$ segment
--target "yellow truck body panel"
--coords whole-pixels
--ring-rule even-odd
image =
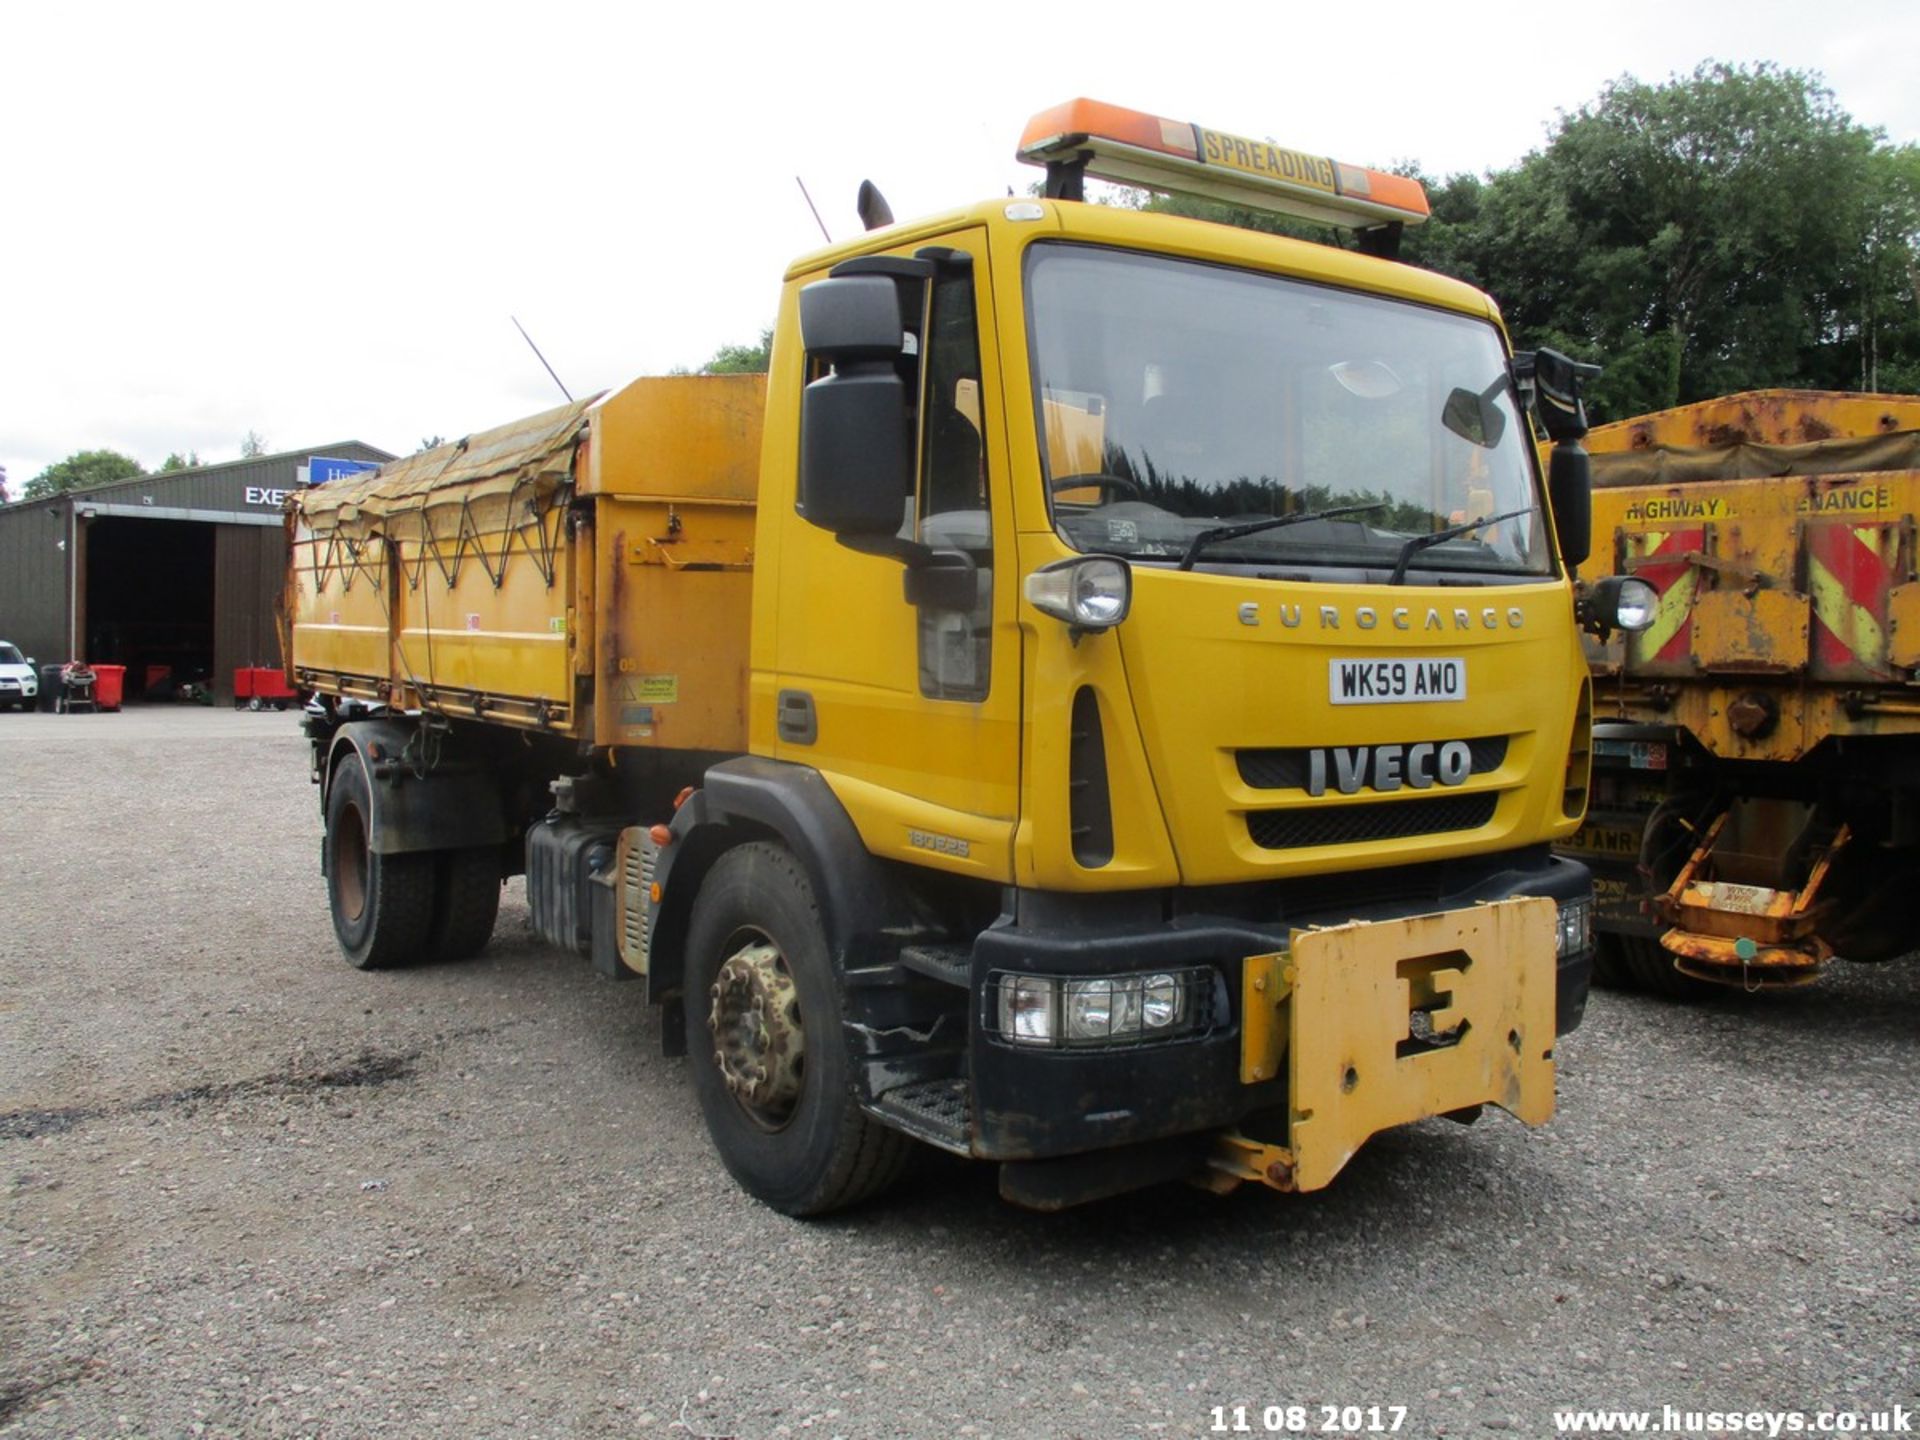
[[[291,667],[297,683],[323,692],[640,748],[736,752],[746,748],[745,679],[754,504],[765,376],[655,377],[389,464],[370,475],[303,493],[294,504],[287,609],[292,622]]]

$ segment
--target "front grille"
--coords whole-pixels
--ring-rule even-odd
[[[1235,755],[1243,783],[1254,789],[1306,789],[1311,749],[1335,747],[1289,747],[1240,750]],[[1510,737],[1502,735],[1466,740],[1471,756],[1471,775],[1492,773],[1505,762]]]
[[[1479,828],[1491,822],[1499,799],[1498,791],[1485,791],[1471,794],[1359,804],[1346,804],[1277,811],[1250,812],[1246,818],[1252,840],[1262,848],[1275,850],[1298,849],[1403,838]]]

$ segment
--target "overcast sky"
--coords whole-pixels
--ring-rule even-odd
[[[415,4],[0,4],[0,459],[13,489],[71,451],[108,446],[155,468],[171,450],[230,460],[251,428],[277,452],[355,438],[401,453],[546,408],[560,397],[507,318],[517,314],[575,395],[706,359],[721,344],[751,341],[772,319],[783,264],[821,238],[794,181],[802,176],[836,239],[857,231],[852,202],[861,178],[875,179],[902,218],[1024,188],[1038,174],[1011,159],[1028,116],[1079,94],[1366,164],[1416,159],[1432,174],[1503,167],[1541,144],[1559,111],[1576,109],[1622,73],[1657,80],[1708,59],[1773,62],[1822,72],[1844,108],[1897,141],[1920,140],[1920,4],[1676,0],[1654,3],[1208,5],[914,3],[879,6]]]

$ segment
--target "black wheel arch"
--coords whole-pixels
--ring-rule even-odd
[[[836,974],[891,958],[883,933],[898,922],[899,897],[880,862],[868,852],[844,806],[817,771],[805,766],[750,756],[724,762],[707,770],[702,785],[677,811],[670,827],[674,837],[662,855],[655,877],[663,891],[649,946],[648,1000],[668,1007],[662,1038],[670,1054],[683,1053],[683,1018],[677,1011],[684,988],[684,951],[694,900],[707,871],[732,847],[758,840],[776,840],[787,848],[805,869],[820,908],[829,956]]]
[[[416,773],[404,758],[419,735],[419,725],[404,719],[378,718],[344,723],[334,732],[324,768],[321,802],[322,814],[340,765],[360,764],[366,777],[372,813],[369,817],[369,849],[379,855],[506,844],[514,834],[503,809],[501,787],[484,769],[457,763],[439,765],[423,776]]]

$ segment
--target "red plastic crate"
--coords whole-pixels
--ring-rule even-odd
[[[283,705],[298,699],[297,693],[286,684],[283,673],[279,670],[267,667],[242,667],[234,672],[233,692],[236,704],[253,701],[269,704]]]

